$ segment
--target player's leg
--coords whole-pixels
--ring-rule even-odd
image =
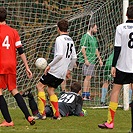
[[[106,81],[103,83],[102,90],[101,103],[101,105],[106,105],[106,101],[105,101],[108,89],[109,83],[108,85],[108,81]]]
[[[61,91],[64,92],[66,91],[66,80],[64,80],[61,84]]]
[[[107,121],[110,125],[110,123],[114,123],[114,118],[116,110],[118,106],[118,99],[120,91],[122,87],[122,85],[116,84],[114,84],[113,87],[111,94],[111,96],[108,110],[108,120]]]
[[[30,124],[33,125],[35,124],[34,118],[30,115],[29,111],[24,100],[20,94],[17,89],[13,89],[11,92],[15,99],[19,107],[25,116],[25,117]]]
[[[131,84],[130,83],[129,94],[129,103],[133,102],[132,101],[132,93],[133,85]]]
[[[56,94],[55,93],[55,88],[57,88],[63,81],[63,79],[59,79],[55,77],[52,75],[49,76],[50,78],[51,83],[50,81],[47,89],[48,95],[49,93],[49,98],[51,106],[53,111],[53,116],[54,114],[53,118],[56,119],[60,120],[61,119],[59,111],[58,100],[58,98]]]
[[[103,124],[101,124],[97,125],[101,128],[110,128],[110,129],[114,128],[114,119],[116,110],[118,106],[118,98],[120,91],[122,87],[122,85],[114,84],[113,87],[111,94],[111,97],[108,109],[108,115],[107,122],[106,122]]]
[[[30,124],[33,125],[35,124],[34,118],[30,115],[29,111],[24,100],[18,91],[16,87],[16,75],[12,74],[9,74],[8,77],[8,82],[7,80],[8,84],[7,82],[8,86],[8,89],[14,97],[19,107],[25,116],[25,117]]]
[[[53,117],[53,111],[51,106],[50,105],[46,105],[45,108],[45,112],[47,117]]]
[[[89,93],[90,86],[90,82],[91,76],[88,76],[88,72],[89,68],[87,65],[83,64],[82,68],[82,72],[83,76],[85,76],[83,84],[83,89],[82,96],[83,100],[87,100],[87,95],[90,96],[90,91]]]
[[[116,77],[114,77],[114,82],[113,89],[112,89],[110,101],[108,109],[108,117],[107,122],[106,122],[103,124],[99,124],[98,127],[101,128],[106,128],[110,129],[114,128],[114,119],[116,110],[118,106],[118,100],[119,94],[123,84],[129,84],[131,83],[131,79],[132,77],[130,73],[126,73],[118,70],[117,68],[116,70]]]
[[[91,76],[86,76],[83,83],[83,90],[82,94],[83,100],[87,100],[88,97],[90,97],[90,91],[89,93],[90,88],[90,84]]]
[[[28,97],[29,106],[33,115],[34,116],[35,116],[39,113],[37,104],[31,91],[31,89],[29,89],[23,92],[21,92],[22,97]]]
[[[42,119],[46,119],[45,109],[46,101],[46,97],[44,89],[46,86],[40,82],[36,85],[38,92],[38,108],[40,115],[41,113]]]
[[[93,64],[88,65],[90,66],[84,65],[83,64],[82,71],[82,72],[85,77],[83,85],[83,91],[82,96],[84,100],[91,100],[90,95],[90,90],[91,86],[90,85],[91,79],[94,74],[94,69],[95,65]]]
[[[5,120],[6,121],[3,121],[0,125],[1,126],[14,126],[14,124],[9,113],[8,107],[4,97],[2,94],[2,89],[0,89],[0,109],[3,116]]]
[[[33,115],[36,116],[39,112],[37,104],[32,93],[30,92],[28,95],[29,106]]]
[[[104,70],[104,81],[106,82],[103,83],[102,90],[101,103],[102,106],[105,106],[106,104],[106,102],[105,101],[108,90],[109,82],[111,79],[110,73],[111,67],[111,65],[107,65],[107,63]]]
[[[14,124],[9,113],[8,107],[5,99],[3,95],[3,89],[1,88],[6,88],[7,84],[6,86],[7,80],[7,75],[0,75],[0,109],[3,116],[5,120],[6,121],[3,121],[0,125],[1,126],[13,126]]]
[[[60,116],[58,104],[58,97],[56,95],[54,90],[56,89],[52,87],[48,87],[47,90],[49,95],[50,103],[51,104],[54,116],[54,118],[59,118]]]

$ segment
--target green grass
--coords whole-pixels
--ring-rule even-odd
[[[97,125],[100,123],[104,122],[107,118],[107,109],[91,109],[89,108],[87,109],[88,115],[84,117],[71,116],[69,117],[63,117],[63,119],[61,120],[52,120],[49,118],[48,118],[45,120],[37,120],[35,125],[31,126],[29,124],[24,118],[24,116],[20,110],[21,109],[10,109],[10,113],[15,124],[15,126],[13,127],[0,127],[0,133],[128,133],[129,130],[131,126],[131,116],[130,111],[125,111],[121,109],[118,109],[116,113],[115,121],[115,125],[114,129],[99,129]],[[3,118],[0,112],[0,122],[2,122]]]

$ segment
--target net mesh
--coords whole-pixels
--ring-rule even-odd
[[[122,23],[122,7],[123,5],[122,0],[62,0],[37,0],[35,1],[31,0],[25,1],[27,0],[3,0],[0,4],[1,5],[5,6],[8,12],[7,19],[7,24],[12,27],[17,29],[21,37],[21,39],[29,64],[30,68],[33,73],[33,78],[29,80],[26,75],[24,66],[18,55],[17,57],[18,61],[17,74],[17,83],[19,91],[23,91],[31,88],[36,98],[37,94],[36,89],[36,84],[43,73],[43,71],[38,70],[35,67],[35,60],[40,57],[44,57],[49,63],[53,58],[53,47],[55,39],[58,36],[56,28],[56,22],[62,18],[68,19],[70,24],[69,29],[69,34],[73,39],[75,43],[77,53],[79,54],[82,51],[79,47],[81,36],[86,33],[90,23],[96,23],[98,27],[98,33],[96,34],[99,44],[99,50],[105,65],[105,61],[112,51],[114,39],[115,29],[118,24]],[[101,87],[104,81],[104,67],[100,67],[98,62],[96,62],[95,72],[95,76],[91,80],[91,88],[90,93],[91,91],[92,101],[86,101],[84,105],[91,106],[100,106],[101,91]],[[67,81],[66,88],[69,89],[72,82],[76,81],[80,82],[83,87],[83,82],[84,78],[81,72],[81,68],[77,65],[74,69],[72,73],[72,78]],[[15,101],[13,97],[9,94],[7,90],[4,92],[9,106],[13,107],[17,106]],[[108,94],[106,100],[108,101],[110,95],[111,83],[108,90]],[[60,87],[56,90],[58,94],[61,88]],[[121,102],[122,95],[120,99]]]

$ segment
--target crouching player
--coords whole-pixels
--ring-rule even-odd
[[[87,114],[86,111],[87,110],[82,109],[83,103],[83,102],[82,98],[80,94],[81,94],[81,85],[77,82],[73,82],[70,88],[70,92],[66,92],[63,94],[61,96],[58,101],[59,107],[59,111],[62,117],[69,116],[73,116],[71,115],[78,116],[83,116]],[[29,106],[33,114],[35,119],[42,119],[42,117],[39,112],[38,110],[37,103],[36,103],[32,93],[31,90],[25,92],[21,95],[25,97],[27,96],[29,101]],[[47,117],[53,117],[53,113],[52,108],[48,105],[46,105],[45,108],[45,112]]]

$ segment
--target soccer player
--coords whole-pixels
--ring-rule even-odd
[[[101,128],[113,129],[114,127],[114,119],[116,110],[118,106],[118,97],[123,84],[128,84],[133,83],[133,45],[133,6],[129,6],[127,9],[127,14],[126,14],[128,19],[125,23],[118,25],[116,29],[115,39],[114,50],[114,55],[112,64],[111,73],[114,78],[114,82],[109,105],[108,110],[108,115],[107,122],[106,122],[103,124],[99,124],[98,127]]]
[[[99,60],[99,63],[101,67],[103,64],[102,60],[100,56],[100,54],[98,50],[98,42],[96,38],[95,36],[94,38],[94,35],[97,31],[97,25],[95,24],[92,25],[90,25],[89,29],[86,34],[83,35],[80,41],[81,52],[79,56],[79,62],[81,66],[82,64],[82,70],[83,76],[85,76],[84,82],[83,85],[83,91],[82,96],[84,100],[90,100],[90,83],[91,79],[94,74],[94,70],[96,58],[100,59]]]
[[[70,92],[67,92],[61,95],[61,97],[60,97],[58,102],[59,104],[59,109],[61,116],[69,116],[73,115],[78,116],[82,116],[85,114],[82,112],[82,108],[83,102],[81,95],[80,97],[81,91],[81,85],[77,82],[73,82],[75,83],[72,83],[71,87]]]
[[[105,80],[102,86],[102,91],[101,102],[102,107],[103,106],[107,105],[105,100],[107,93],[110,80],[111,82],[112,76],[111,78],[110,74],[112,63],[114,52],[112,52],[108,58],[107,58],[104,69],[104,77],[105,75],[104,80]]]
[[[62,117],[74,115],[75,116],[83,116],[85,115],[82,109],[83,103],[83,101],[81,95],[81,85],[77,82],[73,82],[70,88],[70,92],[66,92],[63,94],[61,96],[58,101],[59,107],[59,111]],[[39,112],[38,110],[37,103],[36,103],[33,95],[31,91],[32,90],[29,90],[22,93],[23,98],[24,97],[28,97],[29,105],[30,108],[35,119],[42,119],[42,117]],[[53,116],[53,112],[50,106],[48,105],[46,105],[45,108],[45,112],[47,117],[51,117]]]
[[[22,97],[19,93],[16,87],[16,67],[17,63],[16,56],[16,48],[21,58],[22,59],[26,69],[26,71],[28,78],[32,78],[32,72],[31,72],[27,63],[26,57],[23,50],[19,35],[17,31],[6,24],[6,20],[7,12],[5,8],[4,7],[0,7],[0,109],[3,116],[5,120],[0,124],[0,126],[14,126],[14,124],[9,113],[8,109],[7,104],[3,95],[3,89],[1,88],[6,88],[6,86],[16,100],[18,105],[24,114],[27,120],[31,125],[35,124],[34,118],[31,116],[25,103]]]
[[[54,58],[52,62],[48,64],[48,65],[45,70],[44,73],[40,79],[39,83],[36,85],[38,92],[38,105],[39,111],[42,116],[42,119],[46,119],[46,115],[44,110],[46,103],[46,99],[44,89],[45,88],[47,87],[47,91],[49,95],[50,103],[52,107],[54,115],[54,117],[52,118],[59,119],[60,119],[60,115],[58,107],[58,99],[54,92],[57,87],[65,80],[66,76],[69,75],[73,68],[77,58],[76,52],[73,40],[72,39],[68,34],[68,21],[64,19],[61,19],[57,24],[57,30],[59,34],[60,35],[56,38],[54,50]]]
[[[105,75],[104,79],[105,81],[102,86],[102,90],[101,103],[102,106],[107,106],[106,101],[105,101],[108,89],[109,83],[113,81],[110,80],[112,80],[112,76],[110,75],[112,63],[114,54],[114,53],[113,51],[111,55],[110,53],[110,55],[106,61],[104,71],[104,77]],[[129,103],[131,103],[132,99],[132,88],[133,88],[130,84],[129,93]]]

